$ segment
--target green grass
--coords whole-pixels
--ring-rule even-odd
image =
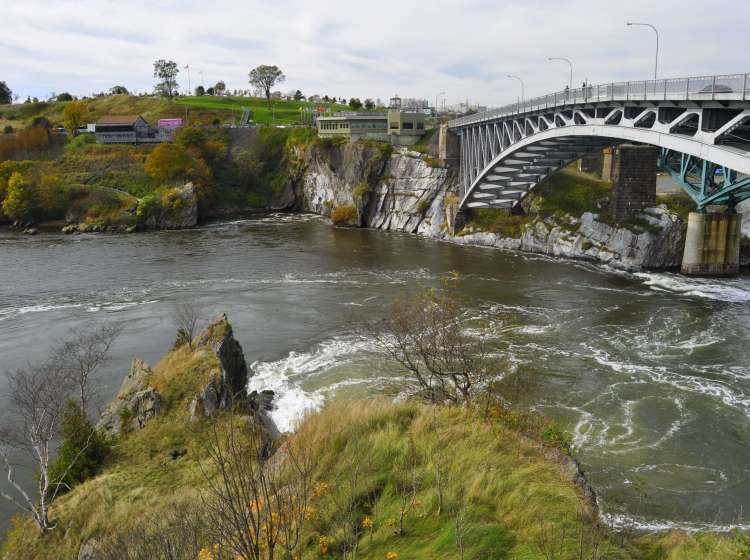
[[[99,118],[106,115],[140,114],[152,125],[160,118],[184,117],[192,124],[198,123],[210,125],[217,119],[222,124],[238,124],[244,107],[250,108],[256,123],[266,125],[289,125],[301,122],[300,108],[307,106],[325,106],[334,111],[349,110],[347,106],[337,104],[311,103],[291,101],[273,100],[270,111],[264,98],[201,96],[188,96],[169,99],[153,96],[136,96],[118,95],[106,96],[84,101],[89,109],[88,122],[94,122]],[[15,129],[27,126],[37,117],[45,117],[55,126],[62,126],[62,118],[65,102],[40,102],[27,104],[18,104],[0,107],[0,130],[8,124]]]
[[[589,175],[567,168],[553,174],[533,189],[534,196],[539,198],[540,202],[538,212],[543,217],[561,216],[565,214],[575,217],[580,217],[584,212],[601,213],[599,206],[608,199],[612,186],[610,182],[595,179]]]
[[[524,215],[512,215],[509,209],[501,209],[486,208],[472,210],[467,226],[474,230],[498,234],[504,237],[513,238],[519,238],[522,234],[526,225],[530,221],[528,217]]]

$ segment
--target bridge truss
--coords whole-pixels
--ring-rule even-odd
[[[461,208],[512,207],[538,184],[551,174],[588,153],[626,143],[649,144],[661,148],[659,163],[695,201],[699,209],[711,204],[725,204],[731,207],[750,196],[750,75],[737,75],[609,84],[556,93],[511,106],[454,120],[449,123],[450,130],[459,135],[461,155]]]

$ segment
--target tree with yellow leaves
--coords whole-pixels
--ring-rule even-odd
[[[75,136],[79,128],[84,124],[88,110],[86,104],[80,101],[71,101],[66,103],[63,113],[63,124],[71,136]]]

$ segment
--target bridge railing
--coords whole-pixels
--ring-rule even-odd
[[[566,106],[597,102],[634,100],[643,101],[655,101],[668,100],[673,101],[750,100],[750,74],[727,75],[707,76],[638,81],[618,82],[568,89],[488,111],[458,118],[448,122],[450,128],[460,127],[504,117]]]

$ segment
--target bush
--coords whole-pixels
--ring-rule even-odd
[[[86,145],[93,144],[96,142],[94,134],[85,133],[74,137],[70,137],[66,145],[66,150],[74,150]]]
[[[342,205],[334,208],[331,214],[331,219],[334,225],[349,225],[357,220],[358,214],[357,209],[351,205]]]
[[[50,479],[62,485],[57,494],[59,495],[69,490],[73,487],[93,477],[99,473],[111,449],[109,441],[97,431],[82,411],[78,403],[74,401],[69,401],[65,409],[62,426],[63,441],[57,457],[51,462],[49,469]]]
[[[32,180],[18,172],[14,172],[8,181],[7,192],[2,204],[2,210],[3,214],[12,220],[28,220],[33,218],[37,210],[34,190],[34,184]]]
[[[14,130],[12,126],[10,125],[6,125],[3,130],[4,135],[5,134],[9,134],[13,133]]]

